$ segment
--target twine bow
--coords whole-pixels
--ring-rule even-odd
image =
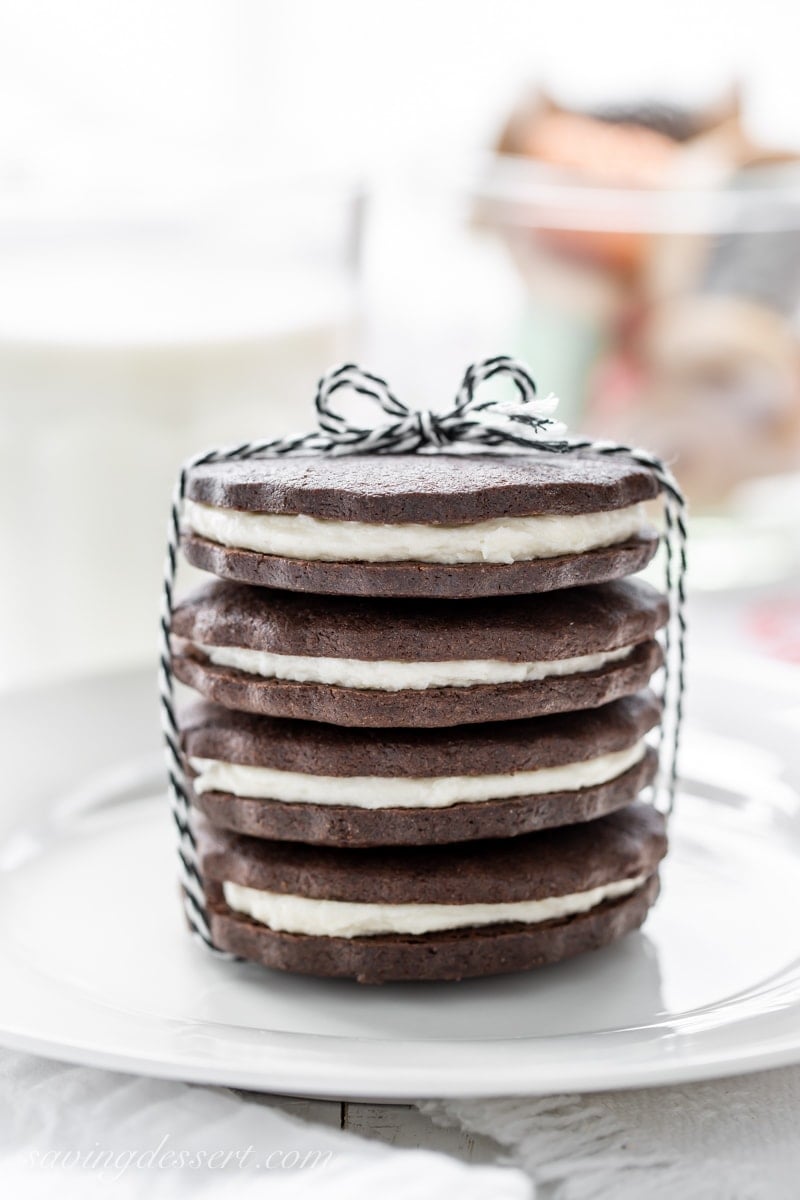
[[[344,364],[320,378],[315,399],[319,428],[331,439],[330,453],[407,453],[463,447],[470,444],[483,446],[518,445],[526,448],[547,436],[555,438],[565,434],[565,426],[551,417],[559,401],[555,396],[538,397],[535,383],[525,365],[508,356],[498,356],[468,366],[451,408],[444,411],[410,409],[393,393],[385,380],[351,363]],[[354,425],[333,406],[334,395],[345,389],[373,400],[394,421],[366,428]],[[497,376],[507,376],[515,385],[518,395],[517,402],[491,399],[479,403],[480,386]],[[487,419],[476,418],[482,412]]]

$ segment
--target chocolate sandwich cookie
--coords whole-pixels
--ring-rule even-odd
[[[332,725],[255,716],[200,702],[181,716],[182,740],[195,805],[216,825],[257,837],[332,846],[420,845],[517,836],[538,829],[587,821],[629,804],[655,776],[657,756],[644,737],[658,722],[661,708],[652,693],[645,692],[596,709],[518,721],[434,729],[348,729]]]
[[[226,582],[210,583],[178,606],[173,615],[173,663],[176,676],[209,699],[236,710],[351,726],[432,727],[515,719],[594,707],[643,689],[663,658],[654,634],[668,617],[667,599],[643,582],[627,580],[524,597],[498,597],[457,601],[320,596],[255,588]]]
[[[201,865],[213,941],[219,948],[274,968],[306,974],[354,978],[363,983],[422,980],[452,980],[526,970],[605,945],[641,925],[658,892],[658,866],[666,851],[664,820],[651,806],[637,804],[594,822],[503,841],[490,841],[469,845],[359,851],[334,850],[246,838],[205,826],[198,831]]]
[[[562,456],[540,452],[522,456],[452,455],[400,455],[291,458],[209,463],[192,467],[188,473],[183,519],[185,556],[194,566],[236,581],[288,590],[347,595],[465,597],[548,591],[618,578],[639,571],[653,557],[658,540],[644,513],[643,503],[659,494],[656,478],[647,470],[630,462],[587,454]]]

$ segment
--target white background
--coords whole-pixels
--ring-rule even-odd
[[[506,108],[526,82],[546,82],[567,100],[587,101],[649,96],[689,101],[714,98],[733,77],[744,82],[752,124],[773,140],[800,143],[797,50],[800,19],[791,0],[762,0],[758,3],[678,0],[660,6],[640,0],[537,0],[382,0],[8,0],[0,1],[0,183],[4,197],[37,181],[62,186],[123,180],[132,188],[195,168],[341,164],[368,168],[397,164],[409,155],[476,146],[491,139]]]

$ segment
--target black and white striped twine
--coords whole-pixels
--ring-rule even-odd
[[[182,508],[189,471],[199,464],[299,455],[335,455],[417,453],[528,450],[564,455],[584,451],[630,461],[648,469],[655,477],[664,500],[665,585],[671,612],[665,632],[664,711],[661,776],[665,812],[672,812],[676,790],[679,742],[683,711],[685,645],[686,507],[682,492],[666,463],[649,452],[619,443],[561,436],[564,427],[552,418],[555,400],[538,398],[535,383],[525,365],[507,356],[499,356],[468,366],[451,409],[441,412],[411,410],[392,393],[386,381],[351,363],[334,368],[319,380],[315,401],[319,429],[304,434],[210,450],[184,462],[174,489],[169,521],[161,606],[159,687],[162,724],[167,757],[170,803],[177,831],[181,882],[187,919],[194,934],[210,949],[224,958],[234,957],[214,948],[198,864],[198,849],[190,821],[189,791],[176,714],[170,640]],[[373,400],[391,420],[373,427],[358,427],[332,406],[336,393],[347,390]],[[482,384],[501,375],[513,381],[518,394],[518,401],[478,400],[478,391]]]

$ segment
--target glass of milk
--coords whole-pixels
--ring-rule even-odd
[[[0,590],[0,688],[147,661],[154,655],[162,553],[171,486],[182,458],[208,446],[289,432],[309,425],[315,379],[333,362],[354,352],[356,282],[362,201],[359,189],[348,182],[315,180],[294,184],[260,182],[238,191],[156,205],[139,200],[104,211],[101,206],[59,204],[58,212],[29,205],[0,212],[0,502],[5,587]]]

